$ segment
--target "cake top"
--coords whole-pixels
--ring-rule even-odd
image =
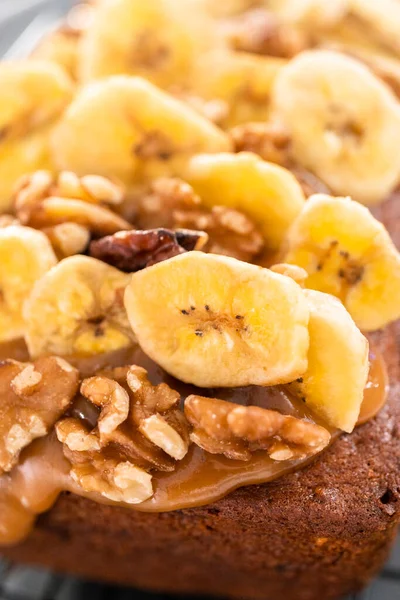
[[[140,510],[166,510],[207,503],[242,485],[269,481],[308,463],[342,433],[373,417],[385,401],[387,382],[383,361],[369,346],[370,334],[400,318],[400,256],[385,228],[367,207],[385,200],[394,191],[400,179],[397,37],[380,31],[369,3],[336,1],[329,3],[287,1],[273,4],[236,0],[217,7],[205,0],[111,0],[75,8],[66,25],[43,42],[29,59],[1,63],[0,207],[1,287],[0,324],[0,386],[2,390],[0,461],[0,542],[12,541],[24,534],[33,515],[46,509],[61,491],[71,491],[99,501],[134,506]]]

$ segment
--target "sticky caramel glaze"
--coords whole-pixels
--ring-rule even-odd
[[[168,511],[207,504],[217,500],[238,487],[270,481],[307,464],[312,458],[281,463],[272,460],[263,452],[256,452],[249,462],[230,460],[222,456],[208,454],[193,444],[188,454],[172,473],[155,473],[153,477],[154,495],[147,501],[128,508],[148,512]],[[34,523],[35,516],[51,508],[60,493],[66,491],[85,496],[97,502],[108,504],[114,504],[97,494],[87,494],[69,478],[69,464],[63,455],[61,445],[53,434],[36,441],[23,452],[18,466],[10,474],[0,478],[0,544],[7,545],[19,542],[29,533]],[[318,422],[307,409],[305,404],[291,397],[280,388],[264,388],[251,386],[244,388],[209,390],[200,390],[201,395],[215,396],[241,404],[251,404],[273,409],[302,418]],[[77,360],[71,359],[86,376],[106,367],[127,364],[138,364],[148,369],[152,383],[164,381],[180,391],[183,398],[199,389],[181,383],[169,376],[136,347],[109,355]],[[361,413],[361,423],[375,415],[384,402],[387,389],[387,379],[383,360],[379,357],[371,355],[370,379],[366,388],[365,405]],[[97,414],[83,398],[79,398],[70,412],[94,424]],[[29,357],[21,344],[15,344],[14,355],[23,360]],[[0,347],[0,359],[10,356],[11,346]],[[331,430],[332,440],[339,435],[338,431]]]

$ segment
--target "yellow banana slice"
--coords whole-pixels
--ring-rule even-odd
[[[125,305],[130,323],[142,348],[154,361],[180,380],[202,387],[231,387],[255,384],[268,385],[291,381],[302,374],[307,368],[308,332],[308,307],[300,287],[290,278],[232,258],[198,252],[189,252],[135,273],[125,293]]]
[[[35,357],[45,354],[89,356],[106,352],[129,346],[133,341],[134,336],[129,326],[123,303],[123,292],[130,279],[129,275],[125,274],[102,262],[86,256],[73,256],[63,260],[36,283],[26,304],[24,312],[27,324],[25,339],[31,356]]]
[[[22,337],[25,330],[25,324],[23,316],[23,305],[30,293],[36,281],[57,263],[57,259],[45,234],[30,228],[14,225],[0,229],[0,251],[1,255],[0,268],[0,342]]]
[[[63,68],[72,79],[76,80],[77,76],[78,53],[79,43],[79,37],[77,33],[65,28],[61,28],[46,35],[31,55],[35,60],[45,60],[56,64]]]
[[[80,92],[64,114],[53,135],[53,150],[56,163],[60,168],[73,171],[79,175],[94,173],[118,179],[127,184],[144,179],[153,178],[167,174],[179,174],[183,164],[191,155],[201,151],[216,152],[229,150],[231,146],[229,139],[223,132],[188,106],[163,92],[150,83],[138,77],[116,76],[105,80],[90,84]]]
[[[336,198],[321,194],[312,196],[307,202],[304,209],[288,232],[285,261],[303,267],[309,274],[306,283],[307,287],[332,294],[340,298],[360,329],[366,331],[375,330],[400,317],[400,256],[383,225],[372,216],[368,209],[349,198]]]
[[[236,154],[220,153],[213,155],[199,155],[192,158],[188,164],[185,174],[185,178],[200,196],[205,206],[211,207],[217,204],[240,210],[251,218],[258,226],[265,239],[266,249],[275,250],[279,248],[289,227],[301,211],[305,203],[304,195],[301,187],[291,172],[277,165],[264,161],[255,154],[243,152]]]
[[[390,89],[367,68],[358,61],[339,53],[320,50],[301,53],[281,70],[276,80],[273,95],[273,102],[276,114],[288,129],[292,137],[294,158],[301,164],[315,173],[337,194],[347,194],[364,203],[371,204],[381,201],[393,190],[400,178],[400,154],[396,151],[400,132],[400,106]]]
[[[330,425],[348,432],[353,430],[358,418],[369,370],[368,353],[368,341],[362,334],[341,302],[331,295],[312,290],[303,290],[310,308],[310,319],[309,323],[310,345],[308,356],[308,368],[298,381],[289,384],[288,389],[299,395],[309,408]]]
[[[287,59],[252,54],[245,52],[236,52],[227,50],[217,50],[201,56],[194,66],[187,86],[195,93],[208,100],[221,100],[227,103],[229,111],[222,124],[226,128],[250,121],[265,121],[269,115],[270,107],[270,99],[274,82],[276,77],[282,68],[287,63]]]
[[[369,31],[365,28],[365,37],[375,36],[381,42],[388,47],[392,49],[397,53],[400,53],[400,42],[399,38],[400,18],[400,6],[398,0],[350,0],[351,9],[356,16],[362,20],[363,24],[369,26]]]
[[[177,0],[109,0],[98,7],[94,14],[92,23],[83,37],[80,56],[80,77],[85,81],[102,78],[110,75],[119,74],[139,75],[164,88],[184,80],[189,75],[191,66],[195,58],[210,47],[217,44],[216,32],[212,20],[207,18],[205,12],[197,9],[196,4]]]
[[[212,16],[216,18],[223,18],[239,14],[263,4],[263,0],[225,0],[222,2],[217,2],[214,0],[191,0],[192,4],[196,4]]]
[[[73,89],[71,81],[60,67],[51,63],[32,60],[3,62],[0,66],[0,87],[1,91],[0,104],[0,178],[1,182],[0,199],[0,210],[6,209],[10,206],[13,188],[19,177],[28,172],[51,165],[49,150],[49,133],[54,122],[72,99]]]

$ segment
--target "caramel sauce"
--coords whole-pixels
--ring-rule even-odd
[[[138,505],[122,505],[128,508],[148,512],[169,511],[208,504],[241,486],[267,482],[308,464],[314,457],[280,463],[272,460],[263,452],[255,452],[249,462],[231,460],[219,455],[211,455],[193,444],[186,457],[178,463],[174,472],[153,474],[154,494],[152,498]],[[62,446],[52,432],[47,438],[37,440],[24,450],[19,463],[10,474],[0,477],[0,545],[14,544],[25,538],[32,529],[37,515],[50,509],[61,492],[68,491],[104,504],[115,505],[115,503],[95,493],[86,493],[69,477],[69,462],[63,457]],[[279,387],[265,388],[254,386],[243,388],[208,390],[199,390],[192,386],[179,382],[167,374],[137,348],[130,348],[107,355],[78,360],[68,359],[79,367],[85,377],[103,368],[127,364],[137,364],[147,369],[151,380],[155,384],[164,381],[179,391],[184,399],[189,393],[199,393],[247,405],[251,404],[273,409],[321,424],[308,410],[306,405]],[[365,399],[360,414],[359,424],[374,416],[385,402],[387,390],[387,377],[384,362],[381,357],[371,354],[370,376],[365,391]],[[0,345],[0,360],[11,357],[21,360],[28,360],[28,354],[22,342]],[[97,415],[84,399],[78,399],[70,413],[94,423]],[[336,438],[341,432],[331,429],[332,439]]]

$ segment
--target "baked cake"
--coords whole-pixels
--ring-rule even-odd
[[[331,600],[360,589],[380,570],[393,541],[400,516],[400,366],[398,349],[400,306],[400,203],[396,191],[400,182],[400,100],[399,3],[346,0],[227,1],[219,4],[204,0],[99,0],[75,7],[61,28],[46,38],[27,60],[0,63],[0,250],[0,542],[2,554],[14,561],[47,566],[57,571],[162,592],[252,599]]]

